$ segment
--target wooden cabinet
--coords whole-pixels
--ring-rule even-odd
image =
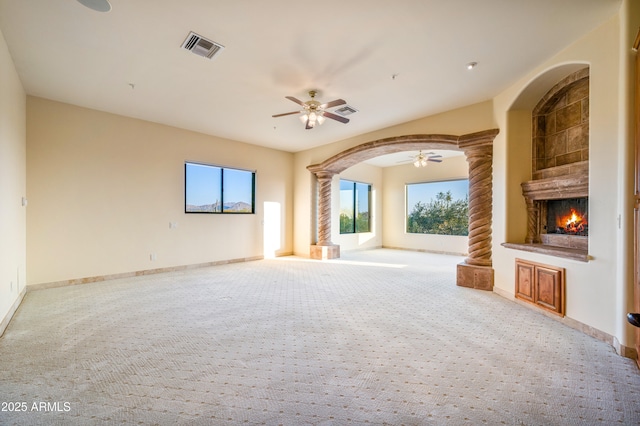
[[[533,304],[545,310],[561,316],[565,315],[565,269],[527,261],[520,259],[516,259],[516,269],[515,296],[516,298]]]

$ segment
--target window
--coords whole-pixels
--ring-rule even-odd
[[[255,172],[188,162],[185,165],[185,213],[254,213],[255,185]]]
[[[407,214],[406,227],[406,233],[438,234],[443,235],[468,235],[468,179],[411,184],[406,184],[406,210]]]
[[[371,185],[367,184],[344,180],[340,180],[340,234],[370,232],[370,211]]]

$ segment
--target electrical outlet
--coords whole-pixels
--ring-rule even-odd
[[[156,261],[157,259],[157,255],[155,253],[151,253],[150,256],[150,261]]]
[[[10,290],[13,291],[13,281],[10,281]]]

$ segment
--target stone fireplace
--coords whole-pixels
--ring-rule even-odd
[[[527,207],[527,228],[526,244],[540,245],[536,251],[540,251],[565,257],[571,257],[580,260],[587,260],[588,246],[588,191],[589,187],[588,168],[587,161],[546,170],[554,176],[530,181],[522,184],[523,193]]]

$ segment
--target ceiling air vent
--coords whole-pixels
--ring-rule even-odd
[[[224,46],[212,41],[205,38],[191,31],[183,43],[182,48],[190,51],[199,56],[211,59],[219,52],[224,49]]]
[[[357,112],[358,110],[348,105],[346,105],[342,107],[335,110],[334,112],[342,116],[347,116]]]

